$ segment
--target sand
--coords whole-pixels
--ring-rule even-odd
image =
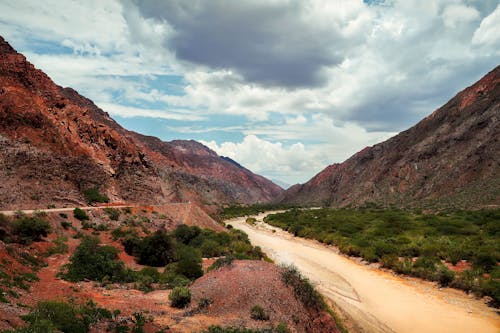
[[[467,332],[496,333],[500,332],[500,318],[494,309],[490,308],[481,301],[461,291],[448,288],[441,289],[433,283],[413,278],[397,276],[393,273],[359,263],[338,253],[334,247],[327,246],[314,241],[297,238],[281,230],[260,222],[253,226],[248,225],[243,217],[226,221],[226,222],[246,232],[254,245],[259,246],[278,264],[293,264],[316,285],[318,289],[347,319],[347,325],[351,331],[364,332],[454,332]],[[266,214],[256,215],[257,221],[262,221]]]

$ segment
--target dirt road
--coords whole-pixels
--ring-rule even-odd
[[[352,331],[365,332],[435,332],[500,333],[500,317],[490,308],[480,301],[460,291],[448,288],[440,289],[432,283],[418,279],[398,277],[391,273],[363,265],[341,255],[334,248],[325,246],[314,241],[297,238],[281,230],[260,222],[268,214],[258,214],[256,227],[245,224],[245,218],[233,219],[225,222],[246,232],[253,244],[259,246],[274,260],[279,264],[293,264],[316,285],[322,294],[335,304],[350,319],[348,323]]]

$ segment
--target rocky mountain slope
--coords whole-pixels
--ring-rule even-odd
[[[459,93],[447,103],[413,127],[393,137],[386,141],[364,149],[351,157],[343,163],[330,165],[305,184],[294,186],[285,192],[283,202],[297,204],[321,204],[335,206],[360,205],[370,202],[410,207],[434,208],[443,207],[461,207],[468,208],[494,204],[500,204],[500,65],[473,85]]]
[[[0,37],[0,180],[0,209],[23,206],[23,208],[44,207],[48,205],[79,204],[84,202],[83,191],[96,186],[113,201],[124,201],[140,203],[158,203],[182,201],[192,201],[205,204],[266,202],[280,194],[282,189],[270,181],[218,156],[215,152],[194,141],[178,141],[166,142],[125,130],[92,102],[72,89],[59,87],[45,74],[37,69]]]

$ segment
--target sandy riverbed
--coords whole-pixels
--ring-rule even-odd
[[[368,332],[434,332],[438,333],[449,332],[467,332],[496,333],[500,332],[500,317],[490,308],[480,301],[460,291],[448,288],[439,289],[435,284],[417,279],[396,276],[391,273],[363,265],[341,255],[336,250],[313,241],[298,238],[259,221],[255,227],[245,223],[245,218],[238,218],[226,222],[248,233],[252,243],[260,247],[274,260],[279,264],[293,264],[317,286],[319,290],[349,318],[351,331]],[[260,214],[256,220],[261,221],[267,214]]]

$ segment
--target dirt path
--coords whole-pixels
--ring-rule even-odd
[[[32,214],[36,212],[44,212],[48,213],[53,212],[69,212],[73,211],[77,207],[83,210],[97,210],[107,208],[125,208],[148,207],[160,207],[164,205],[137,205],[115,204],[107,204],[100,206],[81,206],[58,208],[40,209],[18,210],[8,210],[0,211],[0,215],[1,214],[8,216],[14,216],[17,212],[21,212],[27,214]],[[191,202],[177,202],[175,203],[171,203],[165,204],[171,206],[176,205],[180,206],[188,204],[191,204]]]
[[[467,332],[496,333],[500,332],[500,317],[483,303],[460,291],[448,288],[440,289],[430,282],[417,279],[399,277],[387,272],[360,264],[339,254],[334,248],[325,246],[314,241],[297,238],[281,230],[258,221],[255,227],[245,223],[245,218],[237,218],[225,222],[248,233],[252,244],[259,246],[274,260],[279,264],[293,264],[318,287],[322,294],[335,304],[350,320],[351,330],[362,332],[454,332]],[[257,215],[257,220],[261,221],[268,213]]]

